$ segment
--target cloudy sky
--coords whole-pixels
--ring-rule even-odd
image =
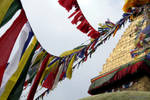
[[[33,30],[42,46],[50,53],[58,56],[59,55],[63,52],[69,50],[70,50],[81,44],[89,39],[86,35],[77,30],[75,25],[70,24],[71,19],[67,19],[70,13],[69,13],[63,8],[58,4],[57,0],[22,0],[23,6],[25,10],[30,23],[33,29]],[[73,78],[70,80],[66,79],[60,83],[58,85],[56,89],[52,91],[48,95],[44,97],[44,100],[77,100],[81,98],[89,96],[87,92],[90,84],[90,79],[98,75],[99,73],[102,69],[103,64],[105,63],[106,59],[112,51],[115,46],[120,38],[125,28],[120,31],[119,31],[115,37],[113,37],[108,41],[100,47],[99,47],[95,53],[92,57],[92,59],[89,58],[86,63],[82,64],[79,68],[75,70],[73,74]],[[109,18],[110,20],[114,22],[114,23],[120,19],[122,14],[123,14],[122,9],[122,5],[123,7],[124,0],[78,0],[80,6],[85,16],[92,26],[96,29],[97,29],[99,21],[100,22],[102,23]],[[8,24],[7,26],[2,28],[2,30],[0,30],[0,34],[1,34],[7,29],[5,28],[10,26]]]

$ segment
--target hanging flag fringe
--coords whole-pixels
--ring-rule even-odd
[[[27,100],[33,100],[36,90],[40,81],[40,79],[46,67],[46,64],[50,56],[48,53],[47,55],[43,61],[40,69],[36,76],[36,77],[32,86],[29,93]]]
[[[78,29],[82,32],[88,34],[88,36],[95,39],[99,37],[100,35],[100,33],[93,28],[86,19],[81,10],[77,2],[77,0],[58,0],[59,4],[64,7],[67,11],[70,11],[74,6],[75,10],[68,18],[74,17],[72,18],[74,19],[70,22],[73,24],[78,24],[76,23],[81,22],[77,27],[77,29]]]

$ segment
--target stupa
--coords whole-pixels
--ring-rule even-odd
[[[136,10],[140,8],[141,12],[140,14],[136,15],[136,17],[132,18],[132,22],[131,23],[125,31],[115,48],[113,50],[106,62],[103,66],[103,69],[98,76],[92,79],[91,80],[91,84],[89,88],[88,93],[92,95],[96,95],[97,96],[92,96],[88,98],[82,99],[85,100],[150,100],[150,56],[149,52],[150,46],[149,42],[150,32],[150,0],[126,0],[126,2],[123,8],[124,11],[130,13],[133,9]],[[140,99],[138,97],[139,95]]]
[[[149,71],[148,74],[150,74],[150,68],[149,70],[145,70],[149,66],[150,67],[146,62],[146,53],[144,52],[137,57],[139,58],[132,58],[131,53],[130,55],[131,50],[135,48],[134,42],[135,42],[136,35],[137,27],[141,26],[142,30],[145,26],[146,28],[146,22],[143,23],[143,25],[140,25],[143,19],[143,16],[139,16],[139,17],[135,19],[136,20],[132,22],[126,30],[119,41],[116,47],[110,55],[108,59],[106,60],[106,64],[103,65],[103,69],[100,75],[96,77],[91,80],[92,83],[89,89],[89,93],[92,94],[96,94],[106,92],[128,90],[147,90],[148,87],[150,91],[150,78],[148,78],[146,73],[142,72],[145,71]],[[129,86],[131,87],[132,84],[134,88],[130,89]],[[143,67],[147,67],[145,69]],[[144,73],[144,77],[143,75]],[[131,78],[132,77],[134,78]],[[126,88],[128,89],[125,89]]]

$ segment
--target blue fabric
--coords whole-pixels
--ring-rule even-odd
[[[78,55],[78,57],[83,58],[85,53],[85,49],[86,48],[82,49],[81,53]]]
[[[139,54],[137,53],[131,53],[131,57],[133,58],[137,56]]]
[[[149,52],[146,56],[147,59],[150,59],[150,54]]]
[[[24,53],[32,38],[34,34],[33,35],[33,31],[31,31],[30,30],[29,35],[24,45],[23,50],[21,54],[21,56],[22,58],[22,56]],[[21,59],[21,58],[20,58],[20,59]]]
[[[150,25],[149,25],[141,32],[148,35],[149,34],[150,36]]]
[[[132,14],[126,13],[125,13],[121,16],[126,17],[128,16]]]
[[[128,83],[124,85],[125,88],[129,88],[130,83]]]
[[[8,62],[6,66],[6,69],[10,63]]]
[[[56,57],[58,58],[54,58],[56,59],[52,61],[48,66],[48,67],[55,63],[56,61],[60,59],[61,58]]]

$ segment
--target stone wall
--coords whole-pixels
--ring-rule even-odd
[[[119,87],[115,86],[117,88],[112,88],[109,90],[104,91],[107,93],[110,92],[126,91],[149,91],[150,93],[150,78],[148,76],[144,76],[140,78],[132,81],[133,82],[129,82],[122,85],[123,86],[118,85],[118,86]]]
[[[132,91],[130,90],[135,91],[150,91],[150,78],[147,76],[145,76],[137,80],[137,82],[133,82],[135,83],[130,87],[125,89],[121,89],[121,91],[129,91],[127,90]]]
[[[90,96],[79,100],[150,100],[150,92],[136,91],[123,91],[121,92],[107,93],[100,94],[92,96]]]

